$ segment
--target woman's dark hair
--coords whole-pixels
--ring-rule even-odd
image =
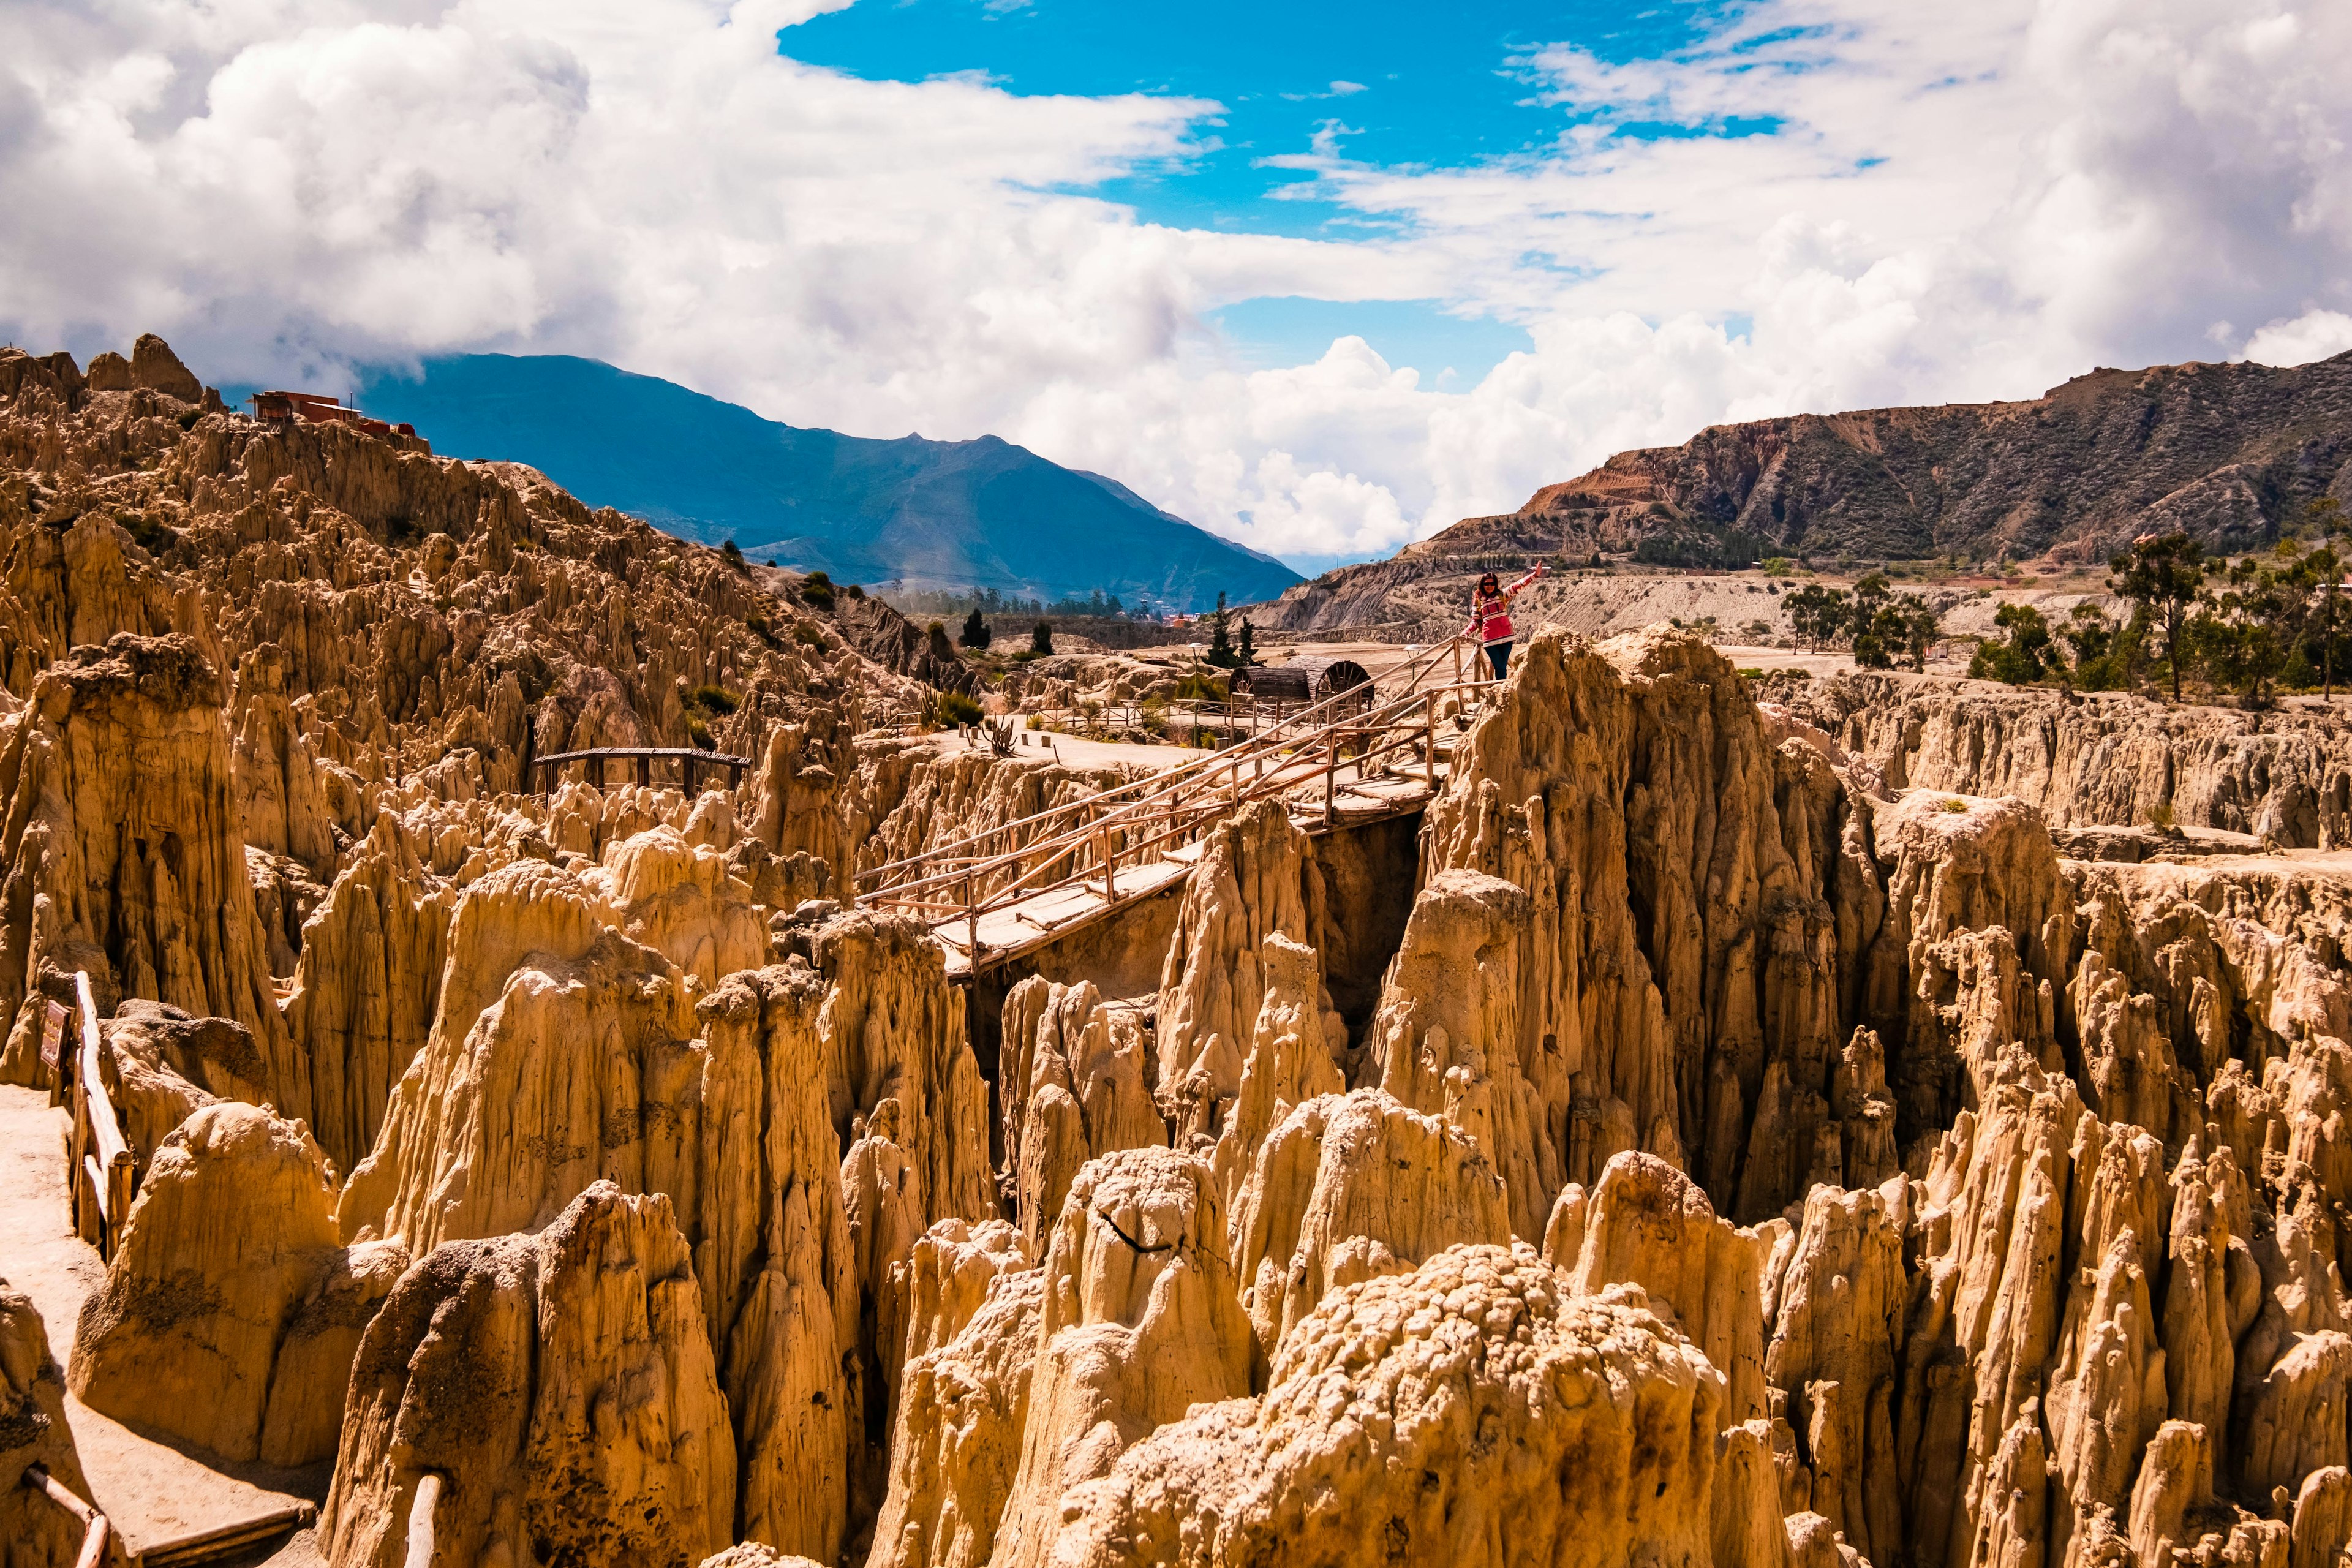
[[[1478,591],[1483,594],[1490,591],[1499,592],[1499,580],[1496,574],[1488,573],[1481,576],[1477,585]]]

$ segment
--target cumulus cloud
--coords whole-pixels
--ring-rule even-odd
[[[1711,421],[1880,403],[2028,395],[2091,366],[2236,354],[2284,364],[2352,347],[2351,11],[2273,0],[1990,0],[1960,8],[1889,0],[1754,0],[1665,58],[1614,63],[1564,43],[1509,62],[1559,123],[1544,147],[1455,169],[1390,168],[1354,160],[1337,121],[1281,163],[1360,221],[1328,241],[1160,227],[1088,193],[1111,177],[1183,165],[1213,133],[1218,105],[1161,96],[1019,97],[982,79],[868,82],[794,63],[790,28],[839,0],[219,0],[210,5],[0,0],[0,201],[14,232],[0,254],[0,331],[86,353],[158,329],[215,379],[339,378],[344,365],[465,350],[581,353],[675,379],[788,420],[877,435],[1001,436],[1117,478],[1181,514],[1276,552],[1376,552],[1464,515],[1499,510],[1625,447],[1678,441]],[[1344,337],[1312,364],[1250,372],[1202,324],[1206,312],[1244,298],[1421,299],[1525,325],[1535,346],[1455,391]]]
[[[2254,333],[2246,345],[2245,357],[2257,363],[2280,367],[2298,365],[2352,351],[2352,315],[2328,310],[2314,310],[2292,320],[2282,319],[2268,323]]]

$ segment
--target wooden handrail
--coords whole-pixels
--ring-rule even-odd
[[[1284,734],[1295,725],[1286,720],[1263,736],[1149,779],[1091,795],[862,874],[867,878],[910,868],[929,873],[859,893],[860,903],[905,909],[922,915],[961,916],[967,948],[976,966],[981,954],[979,918],[1073,886],[1098,893],[1106,909],[1118,902],[1117,868],[1122,860],[1140,866],[1156,848],[1194,837],[1202,826],[1255,798],[1278,798],[1320,779],[1322,825],[1334,826],[1339,793],[1360,794],[1376,761],[1401,752],[1422,752],[1430,787],[1436,785],[1436,699],[1450,692],[1486,689],[1486,681],[1462,681],[1418,690],[1419,678],[1451,645],[1436,645],[1412,671],[1403,692],[1361,714],[1328,720],[1306,733]],[[1025,844],[992,854],[962,853],[1025,825],[1038,830]],[[1341,785],[1337,777],[1343,764],[1354,766],[1359,784]],[[992,872],[1011,877],[991,888]]]
[[[75,1139],[68,1177],[79,1232],[98,1246],[103,1258],[110,1261],[121,1238],[135,1188],[136,1159],[126,1140],[104,1081],[102,1037],[88,972],[77,971],[75,978],[81,1041],[77,1058],[73,1092]],[[84,1190],[95,1224],[84,1224],[81,1205]]]
[[[1355,700],[1356,689],[1349,689],[1297,710],[1240,744],[1087,797],[990,827],[926,851],[854,874],[858,883],[911,867],[931,864],[936,858],[974,846],[1001,834],[1067,815],[1152,785],[1159,786],[1129,804],[1142,805],[1192,782],[1229,759],[1238,760],[1307,741],[1344,719],[1323,718],[1311,731],[1287,736],[1286,732],[1332,708]],[[1448,647],[1455,651],[1456,687],[1460,687],[1458,653],[1460,635],[1444,644],[1433,644],[1421,659],[1402,661],[1407,669],[1403,697],[1391,700],[1389,706],[1420,698],[1415,687]],[[1381,672],[1391,676],[1398,666]]]
[[[1336,743],[1338,739],[1364,729],[1386,729],[1418,704],[1447,691],[1477,689],[1486,683],[1470,682],[1408,693],[1358,719],[1328,721],[1313,732],[1279,742],[1274,740],[1281,725],[1262,742],[1248,742],[1156,776],[1164,786],[1131,802],[1102,821],[1113,826],[1151,804],[1178,805],[1186,792],[1208,784],[1220,767],[1227,769],[1236,782],[1242,763],[1279,755],[1285,743],[1301,749],[1287,760],[1297,762],[1320,752],[1312,742]],[[864,902],[887,901],[885,894],[908,894],[949,882],[961,882],[966,873],[994,869],[1028,858],[1055,843],[1057,836],[1045,836],[1015,848],[971,861],[957,856],[954,870],[874,888],[857,896]],[[932,851],[858,874],[859,880],[898,868],[938,863],[938,858],[1012,828],[1061,816],[1077,816],[1137,786],[1130,784],[986,830]],[[1228,799],[1236,806],[1246,796],[1236,793]]]
[[[102,1042],[92,990],[86,972],[77,971],[76,981],[82,1041],[82,1056],[79,1069],[85,1088],[92,1101],[92,1128],[101,1164],[110,1165],[116,1155],[129,1153],[129,1145],[121,1131],[100,1070]]]
[[[701,764],[713,764],[740,769],[754,765],[754,758],[698,748],[635,747],[631,748],[595,748],[542,755],[533,758],[531,764],[533,768],[560,766],[572,762],[607,759],[690,760]]]
[[[84,1527],[83,1540],[75,1568],[98,1568],[104,1559],[111,1527],[106,1516],[54,1479],[44,1465],[34,1463],[22,1473],[22,1484],[36,1490],[80,1521]]]

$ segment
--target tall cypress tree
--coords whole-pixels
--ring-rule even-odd
[[[1229,669],[1236,667],[1238,662],[1231,635],[1225,593],[1222,591],[1218,594],[1213,619],[1212,636],[1206,659],[1212,666]]]

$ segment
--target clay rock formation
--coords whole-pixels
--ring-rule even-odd
[[[1782,1135],[1754,1146],[1750,1128],[1770,1128],[1764,1095],[1804,1096],[1804,1116],[1824,1123],[1840,1054],[1861,1015],[1854,959],[1877,924],[1877,880],[1851,796],[1819,753],[1790,742],[1776,744],[1722,657],[1693,637],[1644,635],[1593,650],[1548,631],[1529,640],[1496,704],[1475,725],[1423,827],[1423,891],[1387,981],[1374,1033],[1390,1092],[1424,1110],[1438,1110],[1436,1087],[1458,1068],[1463,1095],[1484,1095],[1496,1142],[1489,1154],[1512,1187],[1514,1232],[1535,1237],[1565,1183],[1593,1184],[1612,1154],[1633,1148],[1687,1165],[1718,1206],[1760,1219],[1795,1199],[1813,1151]],[[1444,1050],[1433,1047],[1431,1025],[1444,1027]]]
[[[2023,1041],[2051,1070],[2061,1066],[2054,1037],[2055,997],[2049,984],[2073,919],[2047,832],[2036,813],[2023,803],[1916,792],[1874,816],[1877,855],[1888,868],[1885,920],[1866,957],[1865,1005],[1894,1041],[1896,1135],[1914,1140],[1950,1125],[1956,1111],[1980,1097],[1994,1063],[2007,1044]]]
[[[1210,1405],[1130,1448],[1106,1478],[1073,1489],[1055,1563],[1071,1564],[1291,1563],[1330,1565],[1420,1561],[1477,1565],[1713,1563],[1714,1486],[1723,1398],[1721,1376],[1632,1291],[1600,1299],[1574,1297],[1559,1271],[1525,1247],[1455,1247],[1408,1274],[1370,1279],[1332,1294],[1284,1342],[1264,1398]]]
[[[701,988],[727,974],[760,966],[767,953],[767,931],[748,887],[731,877],[720,851],[689,844],[682,834],[664,825],[633,836],[607,848],[604,866],[585,878],[600,888],[609,907],[608,922],[626,937],[662,954]]]
[[[341,1194],[339,1218],[347,1236],[399,1237],[420,1255],[446,1241],[544,1226],[595,1179],[609,1177],[641,1192],[646,1145],[641,1109],[666,1078],[678,1076],[690,1027],[688,998],[671,965],[604,924],[594,890],[551,867],[525,860],[493,874],[466,891],[452,920],[446,975],[431,1035],[395,1088],[378,1141]]]
[[[786,1549],[836,1556],[848,1519],[850,1427],[858,1412],[857,1310],[854,1259],[838,1169],[839,1151],[824,1100],[810,1091],[824,1069],[818,1020],[823,987],[804,964],[733,975],[698,1005],[707,1037],[698,1090],[679,1097],[698,1108],[698,1125],[678,1127],[675,1176],[649,1160],[647,1183],[681,1194],[713,1345],[739,1440],[738,1514],[742,1534]]]
[[[1317,930],[1307,843],[1279,802],[1262,799],[1209,830],[1185,890],[1174,941],[1167,953],[1158,1008],[1159,1100],[1182,1138],[1216,1139],[1240,1087],[1245,1058],[1269,987],[1261,951],[1267,936],[1278,933],[1294,943],[1311,946]],[[1346,1034],[1328,998],[1318,998],[1325,1037]]]
[[[857,911],[818,927],[811,938],[811,959],[829,985],[818,1027],[826,1051],[827,1090],[835,1126],[845,1147],[855,1140],[854,1121],[869,1117],[887,1101],[896,1105],[896,1143],[907,1158],[915,1207],[924,1215],[917,1233],[940,1217],[982,1218],[995,1214],[994,1181],[988,1152],[988,1091],[966,1038],[962,1003],[947,983],[942,954],[921,924],[905,917]]]
[[[1232,1215],[1233,1262],[1254,1337],[1253,1370],[1259,1387],[1286,1340],[1329,1294],[1367,1278],[1408,1272],[1446,1247],[1466,1243],[1504,1244],[1510,1240],[1507,1197],[1502,1182],[1475,1141],[1450,1121],[1413,1111],[1377,1089],[1314,1098],[1290,1110],[1255,1152],[1254,1167]]]
[[[992,1270],[981,1305],[945,1343],[910,1355],[903,1367],[887,1493],[876,1523],[869,1568],[979,1568],[992,1558],[1003,1513],[1021,1462],[1045,1281],[1042,1268]]]
[[[90,1497],[64,1405],[65,1381],[52,1356],[44,1322],[30,1300],[0,1279],[0,1471],[20,1481],[29,1466],[38,1465],[81,1499]],[[79,1561],[84,1533],[79,1522],[28,1487],[14,1482],[0,1493],[0,1568],[70,1568]]]
[[[100,1065],[137,1168],[142,1173],[165,1138],[199,1107],[225,1098],[259,1104],[268,1092],[261,1080],[266,1071],[248,1031],[226,1019],[192,1017],[179,1008],[133,997],[120,1004],[112,1019],[102,1023]]]
[[[1294,1108],[1322,1095],[1339,1093],[1346,1087],[1343,1066],[1349,1056],[1344,1032],[1334,1028],[1317,952],[1276,930],[1263,937],[1258,953],[1263,993],[1234,1101],[1212,1157],[1223,1203],[1234,1213],[1255,1161],[1276,1124]]]
[[[285,693],[285,659],[275,645],[263,645],[246,653],[236,671],[235,705],[237,710],[232,755],[235,786],[248,847],[297,859],[315,875],[331,875],[337,859],[332,821],[318,757],[302,736],[299,721]]]
[[[296,1048],[307,1061],[313,1089],[314,1132],[339,1167],[349,1172],[373,1149],[394,1089],[429,1036],[436,1010],[457,890],[435,876],[387,816],[353,849],[351,859],[310,922],[284,1013]]]
[[[1638,1284],[1661,1317],[1670,1317],[1725,1381],[1725,1426],[1741,1424],[1766,1415],[1760,1290],[1764,1254],[1757,1236],[1717,1217],[1703,1191],[1683,1173],[1655,1156],[1629,1152],[1613,1156],[1589,1199],[1577,1188],[1565,1189],[1547,1229],[1545,1254],[1568,1271],[1570,1289],[1580,1295],[1599,1295],[1612,1283]],[[1571,1236],[1578,1244],[1567,1257]]]
[[[218,678],[191,638],[121,636],[44,673],[0,754],[0,855],[9,868],[0,889],[0,1004],[15,1021],[0,1077],[36,1082],[37,1027],[22,1004],[45,980],[88,969],[100,994],[161,1000],[195,1016],[230,1018],[252,1031],[271,1100],[292,1116],[308,1115],[310,1091],[272,998],[267,942],[253,908]]]
[[[1895,1560],[1904,1542],[1895,1456],[1895,1423],[1909,1289],[1903,1252],[1910,1188],[1898,1177],[1876,1193],[1817,1186],[1806,1196],[1801,1223],[1769,1261],[1766,1279],[1764,1378],[1784,1398],[1791,1444],[1784,1489],[1790,1509],[1815,1513],[1868,1561]]]
[[[1048,1232],[1079,1169],[1089,1160],[1121,1149],[1167,1145],[1168,1129],[1150,1093],[1149,1052],[1140,1018],[1134,1010],[1106,1005],[1091,982],[1066,987],[1035,975],[1018,984],[1005,998],[1000,1055],[1005,1176],[1024,1242],[1032,1256],[1043,1256]]]
[[[735,1503],[732,1428],[716,1375],[696,1276],[665,1195],[631,1196],[598,1182],[539,1234],[449,1244],[419,1259],[401,1279],[364,1337],[352,1373],[333,1481],[318,1526],[323,1556],[337,1568],[391,1568],[404,1560],[406,1518],[418,1479],[428,1469],[446,1477],[436,1513],[436,1556],[480,1563],[560,1561],[693,1565],[730,1542]]]
[[[1065,1528],[1064,1494],[1078,1484],[1108,1474],[1124,1451],[1196,1405],[1248,1394],[1251,1329],[1239,1306],[1225,1248],[1224,1217],[1207,1163],[1171,1149],[1120,1151],[1087,1164],[1069,1191],[1044,1264],[1036,1351],[1017,1471],[999,1523],[993,1563],[1003,1568],[1027,1568],[1055,1560]]]
[[[362,1330],[407,1260],[396,1244],[343,1250],[338,1244],[328,1163],[303,1129],[251,1106],[223,1101],[200,1107],[162,1143],[150,1164],[103,1288],[85,1303],[77,1330],[69,1379],[76,1394],[95,1409],[163,1428],[226,1458],[299,1466],[325,1457],[334,1447],[336,1408]]]
[[[2169,826],[2221,830],[2286,847],[2340,847],[2352,842],[2352,813],[2343,784],[2352,774],[2352,739],[2326,718],[2291,709],[2263,713],[2213,707],[2173,707],[2115,694],[2073,694],[1990,687],[1985,683],[1895,673],[1855,672],[1775,688],[1791,708],[1878,770],[1891,786],[1980,795],[2013,795],[2034,806],[2055,828]]]
[[[759,1542],[747,1542],[732,1546],[704,1560],[698,1568],[823,1568],[812,1559],[796,1555],[781,1553]]]

